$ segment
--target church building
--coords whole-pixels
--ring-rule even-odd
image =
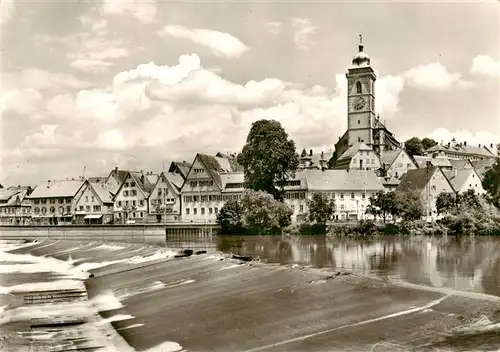
[[[352,158],[359,146],[371,149],[379,159],[383,159],[384,153],[401,149],[402,145],[398,142],[394,136],[381,121],[379,116],[375,113],[376,96],[375,91],[375,82],[377,78],[375,72],[371,66],[369,55],[363,51],[364,47],[360,34],[360,43],[358,47],[358,53],[353,57],[351,66],[346,74],[348,89],[347,102],[348,106],[347,123],[347,130],[335,145],[335,156],[336,161],[341,161],[345,153],[349,151],[349,158]],[[364,168],[362,165],[357,168]]]

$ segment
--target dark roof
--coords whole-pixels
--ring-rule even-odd
[[[169,173],[174,173],[177,171],[183,178],[184,179],[187,177],[189,170],[191,167],[191,163],[189,163],[185,161],[179,162],[181,161],[172,161],[168,170]]]
[[[451,142],[448,147],[448,144],[445,145],[439,144],[425,150],[425,153],[427,153],[443,151],[451,153],[464,154],[473,155],[477,155],[490,158],[494,158],[495,156],[488,147],[484,146],[479,147],[481,146],[466,145],[462,143]]]
[[[430,180],[435,171],[438,169],[436,166],[430,166],[429,168],[425,168],[409,170],[406,172],[396,190],[401,192],[416,191],[420,191],[424,189]]]
[[[232,172],[239,172],[244,170],[236,161],[235,157],[219,157],[211,155],[203,154],[197,154],[197,157],[204,166],[206,170],[220,188],[222,189],[223,185],[220,175],[221,173]]]
[[[88,180],[89,182],[94,183],[104,183],[106,181],[107,177],[105,176],[97,176],[95,177],[89,177]]]

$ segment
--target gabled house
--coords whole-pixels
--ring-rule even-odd
[[[453,169],[453,166],[451,163],[451,159],[448,158],[444,152],[440,152],[434,154],[430,156],[414,156],[414,160],[415,160],[419,168],[426,168],[428,163],[433,166],[438,167],[444,170],[444,171]]]
[[[181,175],[180,176],[184,179],[183,180],[186,178],[189,171],[191,167],[191,163],[189,163],[185,161],[180,162],[176,161],[172,161],[170,165],[168,171],[168,173]]]
[[[32,223],[42,225],[62,225],[74,223],[75,208],[75,204],[79,194],[82,190],[84,183],[84,179],[73,179],[69,180],[51,180],[38,184],[27,198],[32,202]]]
[[[416,169],[419,167],[416,163],[407,153],[402,147],[401,149],[388,151],[383,154],[380,159],[381,161],[381,166],[383,170],[383,175],[390,178],[394,177],[396,178],[400,178],[409,170]]]
[[[27,225],[31,223],[31,204],[27,197],[31,191],[31,187],[24,187],[18,186],[16,187],[0,188],[0,225]]]
[[[152,190],[148,199],[148,207],[149,221],[154,222],[174,222],[179,220],[181,213],[180,202],[180,190],[184,181],[182,174],[178,173],[162,173],[158,176],[157,181]]]
[[[362,142],[355,144],[344,152],[338,159],[335,164],[335,169],[342,170],[358,169],[361,170],[377,170],[381,168],[380,160],[378,156],[373,149]]]
[[[104,182],[106,188],[114,195],[118,189],[124,181],[128,174],[128,170],[121,170],[117,168],[119,167],[115,167],[109,174]]]
[[[482,194],[486,193],[485,189],[483,188],[481,179],[479,175],[474,168],[455,168],[452,170],[444,172],[446,176],[456,192],[459,193],[463,193],[469,190],[474,190],[476,194]]]
[[[240,171],[241,167],[236,162],[235,158],[227,157],[219,157],[211,155],[201,154],[197,154],[193,162],[183,183],[181,191],[181,213],[183,222],[214,223],[219,209],[223,206],[222,195],[223,186],[222,174]]]
[[[400,184],[396,189],[396,193],[405,193],[414,192],[420,195],[424,209],[424,214],[433,218],[437,217],[436,204],[436,200],[438,195],[443,192],[454,193],[455,191],[452,185],[443,172],[441,168],[428,164],[426,168],[422,168],[414,170],[409,170],[403,177]]]
[[[323,170],[328,168],[328,161],[332,158],[333,154],[331,150],[327,152],[322,151],[319,153],[313,153],[312,148],[308,153],[304,148],[300,155],[299,162],[299,169],[316,169]]]
[[[114,222],[122,224],[131,223],[142,223],[147,222],[148,216],[148,201],[150,194],[153,189],[156,182],[157,175],[151,174],[145,174],[141,172],[126,171],[126,175],[123,180],[123,181],[116,191],[113,197],[114,207]]]
[[[111,193],[102,182],[91,182],[87,179],[83,185],[81,191],[75,201],[75,218],[74,222],[77,224],[108,224],[113,222],[113,202]]]

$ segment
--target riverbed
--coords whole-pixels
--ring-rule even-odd
[[[176,247],[205,248],[208,253],[184,258],[174,258],[168,249],[137,245],[58,241],[44,241],[12,251],[17,255],[46,256],[70,265],[65,269],[55,264],[60,275],[64,270],[92,274],[85,282],[90,303],[100,306],[98,327],[109,323],[125,343],[136,351],[298,351],[498,351],[500,347],[500,302],[498,282],[499,242],[493,238],[461,241],[450,239],[381,237],[363,240],[316,237],[233,237],[229,236],[196,242],[170,244]],[[255,256],[259,261],[246,262],[230,259],[227,253]],[[45,280],[38,274],[29,277],[32,283]],[[3,274],[2,286],[10,285]],[[17,261],[11,256],[7,265],[12,265]]]

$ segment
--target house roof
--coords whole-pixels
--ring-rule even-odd
[[[105,187],[103,183],[99,182],[90,182],[90,179],[89,182],[90,185],[103,203],[113,203],[113,199],[112,201],[113,196],[111,192]]]
[[[460,170],[452,170],[444,172],[445,175],[455,191],[457,191],[461,190],[465,183],[468,179],[471,174],[477,172],[473,169],[464,169]]]
[[[169,182],[173,185],[177,192],[179,192],[181,188],[184,181],[184,177],[181,175],[173,173],[167,172],[169,173],[164,173],[165,176]]]
[[[83,180],[57,180],[55,181],[49,181],[43,182],[38,184],[28,198],[41,198],[64,197],[71,197],[75,196],[79,189],[80,189],[84,182]]]
[[[6,189],[1,187],[0,191],[0,200],[3,204],[0,205],[3,206],[22,205],[24,202],[24,206],[29,204],[25,200],[26,196],[27,198],[28,189],[24,187],[10,187]]]
[[[192,164],[185,161],[179,162],[181,161],[173,161],[170,165],[168,172],[170,173],[174,173],[176,169],[177,170],[178,170],[181,175],[184,179],[186,178],[188,174]]]
[[[381,178],[380,178],[383,185],[386,186],[397,186],[402,182],[396,177],[383,177]]]
[[[473,165],[469,159],[449,159],[449,161],[453,169],[462,170],[470,169],[474,168]]]
[[[371,148],[361,141],[360,143],[355,144],[345,151],[342,155],[338,160],[351,159],[361,150],[367,150],[372,151],[372,148]]]
[[[221,173],[234,172],[238,172],[243,171],[243,168],[237,163],[235,158],[229,157],[219,157],[211,155],[203,154],[197,154],[197,157],[211,177],[212,177],[219,187],[222,189],[223,187],[222,181],[220,175]]]
[[[400,183],[396,190],[397,191],[405,192],[410,191],[420,191],[424,189],[430,180],[432,176],[439,168],[435,166],[431,166],[428,168],[424,168],[418,169],[408,170],[402,178]]]
[[[470,145],[466,145],[459,143],[453,142],[445,145],[439,144],[427,149],[424,153],[437,152],[442,151],[450,153],[473,154],[487,157],[492,158],[495,156],[487,147],[483,146],[482,147]]]
[[[242,172],[233,172],[231,173],[223,173],[220,175],[221,179],[223,192],[240,192],[244,190],[244,173]],[[234,187],[229,188],[227,187],[229,184],[238,185],[238,187],[232,186]]]
[[[383,153],[380,159],[382,165],[385,166],[389,167],[391,166],[402,151],[404,149],[401,149],[397,150],[390,150]]]
[[[430,161],[432,166],[440,167],[444,167],[451,168],[452,166],[449,159],[447,157],[443,156],[439,156],[435,158],[433,158],[429,156],[413,156],[413,157],[417,164],[419,168],[426,168],[427,165],[427,161]]]
[[[369,190],[383,190],[384,188],[382,183],[373,170],[323,170],[304,170],[305,175],[307,182],[307,189],[312,191],[317,190],[333,190],[344,191]]]
[[[107,180],[107,176],[97,176],[93,177],[89,177],[88,180],[89,182],[94,183],[103,183]]]
[[[481,179],[483,179],[486,172],[491,168],[492,168],[495,163],[495,159],[483,159],[485,160],[480,160],[472,161],[472,164],[477,172]]]

